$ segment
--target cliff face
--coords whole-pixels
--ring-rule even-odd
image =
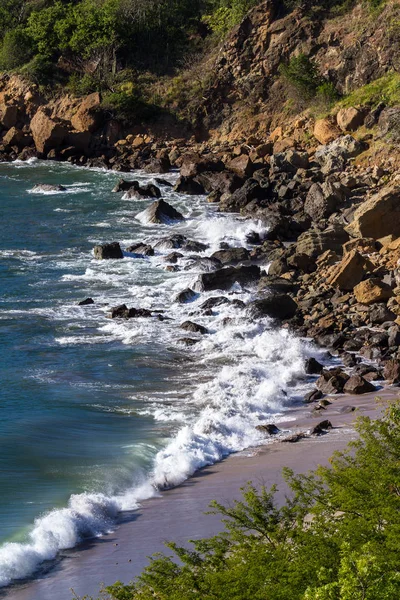
[[[304,16],[299,10],[280,19],[273,0],[267,0],[252,10],[244,20],[231,34],[219,53],[214,69],[213,83],[205,94],[204,110],[207,126],[216,128],[224,125],[225,132],[231,130],[241,113],[250,111],[256,115],[260,115],[267,129],[283,120],[282,109],[285,99],[283,87],[278,75],[279,65],[302,52],[313,59],[320,73],[335,85],[339,93],[347,93],[380,77],[398,67],[395,57],[399,55],[400,45],[399,27],[400,7],[398,2],[389,3],[377,19],[364,7],[358,5],[349,13],[335,19]]]

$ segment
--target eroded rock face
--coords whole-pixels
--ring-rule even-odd
[[[313,258],[316,258],[328,250],[331,250],[341,252],[343,244],[348,240],[348,235],[342,226],[336,225],[337,226],[332,226],[321,232],[309,230],[299,236],[296,246],[296,252],[299,254],[305,254]]]
[[[384,237],[388,235],[392,235],[396,237],[400,237],[400,187],[398,184],[390,186],[384,188],[360,205],[355,212],[353,221],[346,227],[346,231],[353,237],[370,237],[376,240]]]
[[[101,120],[101,114],[100,107],[101,99],[99,93],[95,92],[85,97],[82,101],[77,110],[71,119],[71,123],[74,129],[78,132],[82,132],[87,131],[92,133],[99,127]]]
[[[30,125],[34,142],[38,152],[42,154],[47,154],[50,150],[59,148],[62,144],[67,135],[68,131],[66,127],[60,122],[56,121],[45,114],[46,112],[38,111],[33,118]]]

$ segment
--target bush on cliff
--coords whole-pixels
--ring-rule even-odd
[[[381,419],[374,421],[364,417],[359,419],[356,428],[360,437],[343,452],[333,454],[330,467],[320,467],[313,473],[297,476],[287,469],[285,475],[292,494],[280,509],[274,502],[275,488],[258,490],[250,484],[243,491],[243,500],[228,508],[214,502],[213,509],[225,516],[225,532],[214,537],[193,542],[193,551],[168,543],[179,561],[163,555],[156,556],[142,574],[132,584],[117,583],[105,590],[113,600],[208,600],[266,600],[280,600],[287,598],[302,600],[391,600],[400,596],[400,405],[398,401],[389,407]]]

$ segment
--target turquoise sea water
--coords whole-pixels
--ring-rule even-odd
[[[112,528],[118,511],[137,507],[138,501],[166,485],[178,484],[200,467],[262,440],[253,426],[261,419],[278,415],[299,396],[306,346],[283,331],[271,329],[269,322],[251,322],[243,311],[224,305],[212,319],[202,316],[197,307],[204,299],[217,293],[201,295],[190,307],[174,304],[174,295],[192,283],[198,274],[190,256],[185,257],[182,270],[175,273],[166,272],[163,255],[171,251],[161,249],[151,260],[128,256],[120,261],[95,261],[91,252],[95,243],[118,240],[123,247],[136,241],[154,242],[174,231],[210,244],[210,254],[223,240],[233,245],[244,245],[248,231],[264,229],[260,224],[218,214],[201,197],[176,196],[168,186],[161,186],[163,195],[188,217],[182,225],[148,225],[140,214],[152,201],[124,200],[122,195],[110,193],[120,175],[37,161],[0,165],[0,586],[33,574],[43,560],[54,558],[59,549],[71,547],[87,536],[99,535]],[[156,318],[117,322],[107,317],[108,308],[124,302],[131,306],[163,310],[167,319],[159,322]],[[187,348],[178,341],[187,334],[178,328],[190,313],[211,332],[193,348]],[[37,183],[62,183],[68,191],[54,194],[31,193]],[[251,298],[253,291],[235,288],[231,297]],[[77,303],[90,295],[96,304],[80,308]],[[151,177],[138,173],[127,176],[148,181]],[[167,175],[172,182],[177,175]]]

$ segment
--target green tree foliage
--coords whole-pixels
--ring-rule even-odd
[[[258,490],[250,483],[243,491],[243,499],[228,508],[214,501],[213,508],[225,518],[225,531],[215,537],[192,542],[193,550],[168,544],[178,560],[157,554],[142,574],[131,585],[117,583],[106,590],[110,598],[117,600],[240,600],[267,600],[393,600],[400,597],[400,405],[396,402],[388,407],[383,417],[376,421],[360,417],[356,427],[359,437],[344,452],[333,454],[330,467],[319,467],[316,471],[299,476],[286,469],[284,474],[292,493],[281,508],[274,503],[275,488]]]
[[[257,4],[257,0],[211,0],[209,4],[210,13],[204,16],[203,20],[211,29],[218,39],[223,39],[230,30],[243,19],[247,12]]]

